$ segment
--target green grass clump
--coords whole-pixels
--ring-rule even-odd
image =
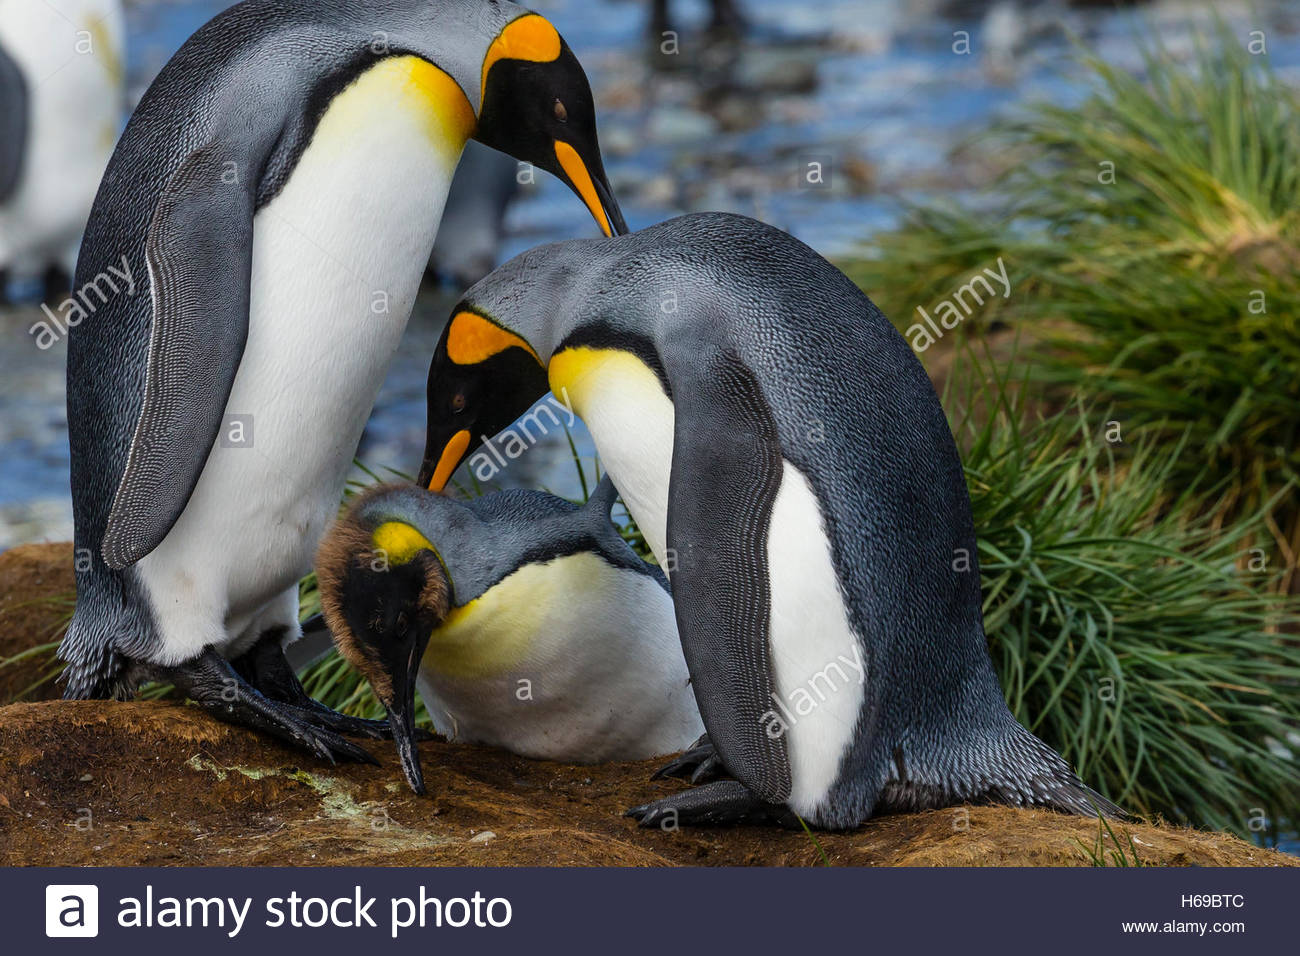
[[[1300,473],[1300,182],[1300,97],[1223,27],[1200,43],[1193,62],[1184,64],[1157,46],[1148,48],[1142,76],[1134,76],[1091,56],[1081,57],[1095,87],[1090,98],[1073,108],[1043,104],[993,128],[984,142],[1024,158],[997,185],[1000,207],[987,214],[937,207],[913,209],[898,230],[875,238],[865,259],[850,265],[851,274],[905,327],[915,321],[913,310],[948,295],[973,271],[1004,258],[1013,284],[1012,295],[971,316],[970,330],[994,316],[1017,321],[1039,345],[1040,372],[1064,394],[1079,392],[1110,408],[1128,426],[1158,429],[1165,443],[1186,442],[1175,476],[1185,485],[1205,471],[1223,481],[1221,506],[1228,514],[1246,514],[1273,500],[1274,535],[1285,549],[1300,549],[1300,501],[1277,493]]]
[[[1015,716],[1074,765],[1085,781],[1131,811],[1245,833],[1257,807],[1273,820],[1300,816],[1300,765],[1281,745],[1300,725],[1300,645],[1279,637],[1279,627],[1300,625],[1294,606],[1270,591],[1271,576],[1239,570],[1241,556],[1260,527],[1261,516],[1221,528],[1208,508],[1218,489],[1172,480],[1196,456],[1189,439],[1161,443],[1150,435],[1129,446],[1104,440],[1108,417],[1079,404],[1033,422],[1003,381],[984,388],[982,424],[971,420],[957,429],[962,444],[980,552],[986,633],[1005,694]]]
[[[1076,838],[1074,842],[1078,845],[1093,867],[1115,867],[1136,868],[1145,866],[1138,853],[1137,847],[1131,834],[1125,834],[1126,839],[1122,841],[1115,833],[1108,820],[1098,812],[1098,832],[1096,842],[1091,845],[1085,844]],[[1106,842],[1106,836],[1110,841],[1110,847]]]

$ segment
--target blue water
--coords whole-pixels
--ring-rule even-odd
[[[713,61],[699,29],[706,13],[703,2],[678,3],[678,55],[662,57],[645,39],[645,3],[625,0],[539,0],[534,6],[551,17],[587,67],[598,102],[607,167],[631,225],[636,229],[686,211],[727,210],[753,215],[790,231],[828,256],[850,252],[862,238],[895,222],[899,201],[938,193],[976,198],[987,188],[989,157],[953,148],[999,113],[1032,98],[1071,103],[1085,92],[1068,66],[1067,31],[1098,47],[1109,60],[1137,65],[1132,15],[1103,10],[1080,13],[1037,4],[1018,30],[984,29],[979,11],[962,19],[944,19],[940,1],[826,0],[815,5],[777,0],[748,0],[745,6],[757,37],[732,64]],[[62,406],[62,347],[37,354],[26,334],[34,313],[0,308],[0,549],[21,540],[69,538],[66,432]],[[422,297],[405,344],[386,382],[359,454],[371,465],[415,470],[422,445],[424,379],[428,357],[453,296],[430,293]],[[135,0],[128,5],[130,86],[136,98],[189,33],[229,4],[220,0]],[[596,234],[585,210],[558,181],[545,177],[511,209],[503,258],[541,242]],[[541,485],[572,495],[578,488],[563,437],[555,435],[502,474],[501,483]],[[1286,3],[1258,3],[1274,63],[1300,79],[1300,19],[1286,12]],[[1178,49],[1187,46],[1188,11],[1205,13],[1208,3],[1162,4],[1152,16],[1162,40]],[[797,188],[796,171],[806,156],[830,161],[830,189]],[[971,54],[953,53],[957,30],[971,34]],[[578,447],[589,455],[591,445],[579,428]]]

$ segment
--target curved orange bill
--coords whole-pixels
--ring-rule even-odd
[[[442,492],[457,467],[463,459],[469,447],[471,436],[469,431],[462,430],[455,433],[445,446],[428,485],[428,490],[435,492]]]
[[[606,236],[623,235],[628,233],[626,222],[601,169],[594,178],[588,165],[573,146],[566,142],[557,139],[554,147],[557,159],[566,176],[597,222]]]

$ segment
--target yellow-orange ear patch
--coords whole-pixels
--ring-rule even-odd
[[[530,13],[511,22],[489,47],[482,66],[481,80],[484,92],[491,68],[501,59],[513,59],[543,63],[555,61],[561,53],[561,39],[553,25],[542,16]]]
[[[474,313],[465,311],[459,313],[452,319],[447,335],[447,350],[449,359],[457,365],[475,365],[512,347],[524,348],[541,365],[541,361],[534,349],[521,337]]]

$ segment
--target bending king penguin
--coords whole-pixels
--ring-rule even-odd
[[[548,170],[572,186],[607,235],[626,231],[599,155],[592,96],[579,62],[547,19],[498,0],[247,0],[213,19],[186,43],[152,85],[123,134],[97,197],[79,260],[78,287],[125,256],[139,280],[135,294],[116,296],[70,333],[68,404],[78,575],[76,612],[61,648],[69,698],[126,697],[142,679],[167,680],[214,713],[330,758],[367,759],[366,753],[339,733],[380,733],[379,726],[336,715],[305,695],[281,650],[298,636],[298,583],[336,510],[352,456],[412,309],[460,153],[470,137]]]

